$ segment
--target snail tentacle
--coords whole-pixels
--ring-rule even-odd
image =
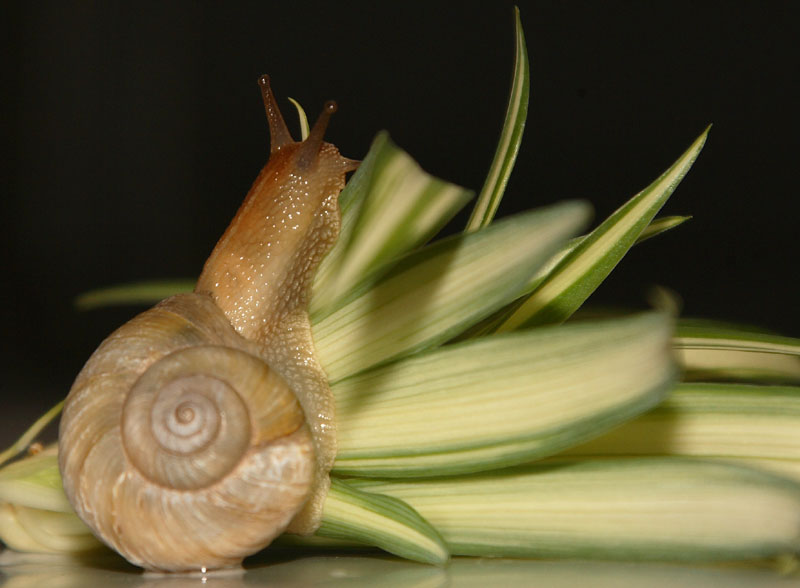
[[[270,130],[271,143],[270,146],[271,153],[274,153],[284,146],[293,142],[293,140],[280,110],[271,88],[269,75],[264,74],[259,78],[258,82],[261,89],[262,98]]]

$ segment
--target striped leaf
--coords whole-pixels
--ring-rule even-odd
[[[555,557],[703,561],[764,558],[796,553],[800,546],[800,484],[759,470],[729,464],[670,458],[640,460],[580,460],[517,468],[479,475],[411,481],[352,481],[366,491],[385,493],[408,502],[439,530],[454,555],[551,558]]]
[[[472,327],[454,339],[456,341],[467,340],[493,333],[525,300],[525,295],[530,294],[558,266],[560,262],[584,240],[587,236],[582,236],[571,239],[565,244],[533,275],[524,289],[522,298],[513,302]],[[680,225],[692,217],[686,216],[673,216],[654,219],[637,238],[636,244],[661,234]]]
[[[53,445],[40,453],[0,468],[0,541],[12,549],[38,553],[77,553],[102,547],[100,543],[73,511],[63,491],[57,460],[57,447]]]
[[[666,201],[688,171],[702,148],[708,132],[708,128],[674,164],[655,181],[620,208],[569,252],[504,323],[500,327],[500,332],[541,324],[562,322],[574,313],[607,276],[634,243]]]
[[[317,316],[331,309],[341,297],[367,278],[378,268],[401,255],[422,245],[437,233],[472,197],[472,193],[458,186],[442,181],[424,172],[410,156],[391,142],[387,133],[383,132],[376,137],[367,157],[341,195],[342,227],[337,243],[321,264],[314,282],[311,309],[312,316]]]
[[[63,492],[57,461],[57,445],[52,445],[46,450],[0,469],[0,502],[8,502],[28,507],[60,512],[73,512]]]
[[[530,78],[529,63],[519,10],[515,6],[515,37],[516,41],[514,73],[504,122],[499,142],[488,174],[465,230],[469,232],[489,225],[495,215],[514,165],[522,139],[528,110]]]
[[[444,342],[517,297],[520,290],[535,271],[572,234],[584,223],[588,215],[587,205],[577,202],[569,202],[509,218],[474,233],[458,235],[438,242],[404,258],[385,277],[352,293],[342,306],[312,325],[318,358],[332,382],[379,364]]]
[[[400,499],[355,489],[345,482],[334,478],[323,507],[322,524],[316,533],[319,536],[358,542],[378,547],[388,552],[409,559],[425,563],[444,564],[449,558],[449,551],[438,532],[411,507]]]
[[[496,336],[449,346],[341,381],[333,387],[338,424],[338,455],[333,469],[338,474],[395,477],[431,476],[480,471],[512,465],[553,454],[569,446],[596,435],[658,404],[672,383],[675,371],[668,345],[672,327],[664,316],[652,314],[613,321],[602,321]]]
[[[737,380],[774,383],[800,383],[800,339],[776,335],[746,328],[704,321],[680,321],[673,343],[679,359],[685,370],[685,378],[691,380]]]
[[[568,254],[572,253],[575,249],[591,235],[585,235],[571,240],[543,266],[531,279],[526,290],[526,294],[533,292],[560,264]],[[671,216],[653,219],[638,236],[633,244],[638,244],[648,239],[652,238],[678,226],[690,218],[689,216]]]
[[[60,512],[31,508],[9,503],[0,503],[0,539],[6,546],[19,551],[37,553],[78,554],[101,549],[103,545],[95,538],[81,520],[73,512]]]
[[[756,465],[800,480],[800,387],[762,386],[735,384],[682,383],[678,385],[669,397],[656,408],[602,436],[568,450],[561,455],[588,457],[631,456],[681,456],[713,458]]]

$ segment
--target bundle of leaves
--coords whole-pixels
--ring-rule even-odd
[[[800,341],[742,327],[676,319],[668,304],[652,312],[587,320],[575,314],[633,245],[681,224],[688,218],[656,216],[698,156],[709,130],[704,131],[666,171],[592,230],[581,235],[590,217],[587,203],[568,202],[494,221],[522,136],[528,106],[529,70],[522,29],[517,15],[516,63],[506,118],[492,167],[463,233],[437,240],[435,236],[473,197],[472,192],[428,175],[384,133],[378,134],[361,166],[341,194],[342,231],[316,276],[310,310],[316,349],[335,395],[339,437],[332,481],[318,535],[343,548],[370,545],[413,560],[442,564],[452,555],[710,560],[757,559],[796,553],[800,539]],[[0,469],[0,538],[14,550],[77,553],[101,546],[72,511],[61,488],[55,445]],[[193,287],[191,280],[127,285],[88,293],[77,302],[83,309],[117,303],[150,302]],[[0,457],[3,463],[24,450],[61,408],[57,405]],[[290,540],[312,550],[315,539]]]

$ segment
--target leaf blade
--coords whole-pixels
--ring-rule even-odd
[[[500,468],[553,454],[583,439],[593,437],[659,403],[677,375],[668,348],[672,327],[666,317],[652,314],[622,319],[522,332],[452,345],[349,378],[333,386],[339,430],[335,472],[342,475],[402,477],[438,476]]]
[[[800,384],[800,339],[756,331],[745,327],[694,321],[679,321],[673,345],[684,368],[688,380],[720,380]]]
[[[332,382],[380,363],[440,344],[512,299],[539,265],[571,234],[584,222],[588,214],[586,204],[568,202],[550,208],[510,218],[477,232],[441,241],[407,257],[376,283],[357,292],[335,311],[313,324],[312,329],[318,358]]]
[[[338,241],[323,261],[314,282],[311,309],[312,316],[319,316],[336,305],[340,298],[366,279],[378,269],[428,241],[473,197],[470,191],[432,176],[423,170],[408,154],[393,143],[384,131],[376,137],[364,162],[341,196],[342,226]]]
[[[530,91],[530,79],[529,62],[519,8],[515,6],[515,58],[514,71],[505,118],[497,148],[487,177],[464,231],[471,232],[489,225],[494,217],[503,195],[516,160],[524,131],[527,115]]]
[[[78,296],[75,300],[75,306],[80,310],[91,310],[110,306],[129,305],[151,305],[175,294],[193,291],[197,279],[185,279],[151,280],[116,285],[88,291]]]
[[[632,198],[594,230],[563,258],[558,265],[499,328],[501,332],[540,324],[557,323],[567,319],[588,297],[613,269],[666,201],[691,167],[705,142],[709,129],[706,129],[677,161],[652,183]]]
[[[621,460],[566,460],[545,465],[521,467],[482,475],[410,481],[358,480],[353,483],[364,490],[384,493],[407,501],[438,529],[455,555],[517,557],[551,557],[703,561],[764,558],[794,553],[800,544],[800,484],[771,474],[735,465],[670,458],[642,459]]]
[[[323,507],[322,524],[316,532],[318,536],[359,542],[378,547],[399,556],[424,563],[445,564],[449,558],[449,550],[438,532],[412,508],[400,499],[364,491],[352,487],[345,482],[334,478],[331,482],[331,487]]]
[[[719,460],[756,465],[768,470],[800,481],[800,436],[797,425],[800,421],[800,387],[719,383],[679,383],[666,400],[652,410],[599,437],[565,451],[562,456],[586,458],[675,456]]]

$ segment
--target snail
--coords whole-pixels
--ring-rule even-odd
[[[270,156],[232,221],[206,262],[193,293],[171,296],[116,330],[96,350],[75,380],[66,401],[59,431],[59,465],[66,494],[77,514],[99,538],[137,566],[160,571],[205,570],[239,565],[244,557],[263,548],[284,531],[310,535],[318,527],[336,447],[333,397],[324,370],[316,359],[307,310],[314,270],[337,237],[339,226],[338,195],[357,162],[343,157],[323,136],[337,104],[328,102],[305,141],[293,142],[265,75],[259,79],[271,136]]]

